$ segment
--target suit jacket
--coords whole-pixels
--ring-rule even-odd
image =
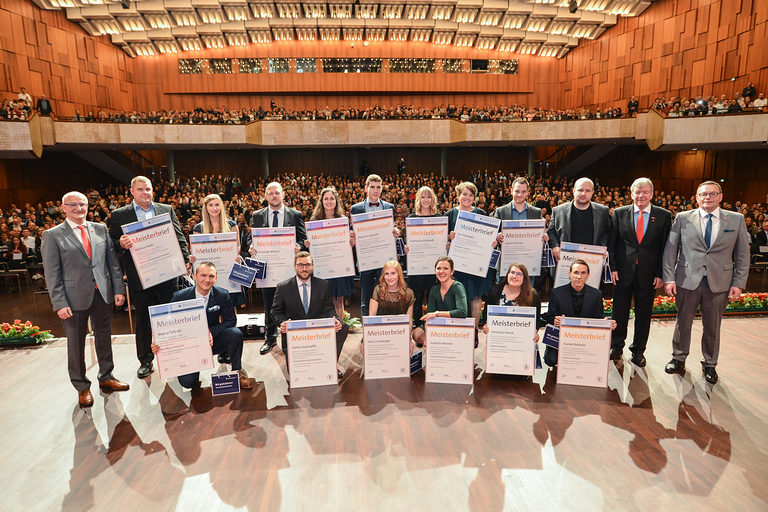
[[[297,210],[285,206],[283,227],[296,227],[296,242],[300,247],[304,247],[304,242],[307,238],[306,233],[305,224],[301,213]],[[269,205],[254,212],[251,217],[250,222],[250,226],[254,228],[264,228],[271,227],[270,210]]]
[[[212,336],[215,337],[228,328],[236,326],[236,318],[235,309],[231,301],[229,294],[225,289],[216,286],[212,286],[206,307],[207,323]],[[176,291],[172,297],[171,302],[177,302],[194,299],[196,298],[195,291],[195,286]]]
[[[759,249],[759,246],[764,246],[768,245],[768,236],[766,236],[766,232],[764,230],[760,229],[755,236],[755,247],[756,245]]]
[[[551,293],[548,309],[548,311],[544,316],[548,323],[553,323],[556,316],[564,315],[570,317],[576,317],[572,296],[572,288],[570,283],[553,289]],[[578,318],[605,318],[602,300],[602,293],[597,289],[585,284],[584,291],[584,298],[581,313]]]
[[[662,256],[671,226],[671,214],[668,210],[652,205],[645,234],[642,238],[642,242],[638,243],[634,222],[634,205],[630,205],[616,208],[613,213],[608,247],[611,270],[619,273],[619,283],[630,284],[637,272],[640,284],[651,287],[654,277],[662,278]]]
[[[365,205],[368,201],[367,196],[365,200],[355,204],[351,207],[350,211],[350,215],[360,214],[366,212]],[[384,199],[379,199],[379,201],[383,210],[391,209],[394,210],[394,206],[393,204],[383,200]]]
[[[511,202],[498,208],[497,208],[493,214],[493,217],[503,220],[512,220],[512,216],[513,202]],[[541,219],[541,209],[528,203],[527,207],[528,219],[530,220],[537,219]]]
[[[101,223],[86,222],[93,256],[89,258],[82,244],[79,233],[75,233],[68,223],[64,222],[44,232],[41,250],[43,261],[45,278],[54,311],[67,307],[80,311],[88,309],[93,301],[95,283],[105,303],[109,304],[113,302],[115,294],[125,294],[125,287],[117,256],[106,227]]]
[[[270,314],[275,324],[279,326],[284,320],[295,320],[329,318],[335,317],[335,310],[333,305],[328,282],[315,276],[311,276],[309,311],[305,314],[296,277],[294,276],[277,285]]]
[[[109,225],[109,233],[117,253],[124,272],[128,279],[128,284],[131,290],[143,290],[142,286],[129,250],[123,249],[120,245],[119,240],[123,233],[121,227],[123,225],[139,221],[134,209],[133,202],[123,207],[114,210],[111,214]],[[170,213],[172,222],[185,262],[189,261],[189,254],[186,240],[184,236],[174,210],[171,205],[153,202],[155,210],[155,215]]]
[[[571,221],[570,217],[572,201],[557,206],[553,209],[550,223],[548,229],[549,243],[552,248],[560,246],[562,242],[571,242]],[[607,246],[610,228],[610,217],[608,207],[599,203],[591,202],[593,213],[594,232],[592,245],[601,246]]]
[[[727,211],[720,208],[721,215],[717,237],[711,247],[707,250],[702,229],[698,209],[678,213],[672,225],[663,256],[663,278],[665,282],[674,282],[679,286],[688,290],[696,289],[704,276],[705,270],[710,290],[714,293],[727,292],[732,286],[744,289],[746,285],[750,262],[749,247],[749,239],[743,215],[735,212]]]

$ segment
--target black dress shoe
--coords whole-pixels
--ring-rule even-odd
[[[270,338],[272,339],[267,339],[260,349],[259,351],[261,355],[265,355],[265,354],[269,353],[276,344],[276,339],[274,338]]]
[[[704,376],[706,381],[711,384],[716,384],[718,381],[718,375],[714,367],[704,367],[703,370]]]
[[[338,380],[340,380],[342,379],[344,374],[339,370],[337,370],[337,374]]]
[[[219,363],[222,364],[230,364],[231,362],[230,358],[226,352],[222,352],[218,354],[217,358]]]
[[[610,360],[615,361],[620,361],[622,358],[622,350],[620,349],[611,349],[610,352]]]
[[[685,369],[685,365],[684,361],[680,361],[675,359],[671,359],[666,365],[665,368],[665,372],[669,374],[680,373],[684,373]]]
[[[142,363],[137,371],[137,377],[140,378],[144,378],[148,377],[153,370],[153,364],[154,363],[151,362],[147,363]]]
[[[646,365],[646,359],[643,354],[637,353],[633,353],[633,355],[631,359],[631,362],[635,365],[639,367],[645,367]]]

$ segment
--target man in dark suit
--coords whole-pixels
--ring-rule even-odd
[[[311,254],[305,251],[301,251],[295,255],[294,265],[296,276],[281,282],[276,289],[271,311],[272,321],[280,327],[282,349],[286,357],[286,367],[288,363],[288,353],[286,329],[285,321],[292,320],[334,318],[336,333],[336,346],[337,358],[340,354],[348,333],[348,327],[340,322],[335,316],[335,311],[327,281],[313,276],[313,262]],[[343,375],[339,371],[339,379]]]
[[[265,191],[267,206],[254,212],[251,217],[250,222],[251,227],[256,228],[281,227],[296,227],[296,243],[295,252],[299,251],[307,237],[304,221],[299,211],[288,207],[283,203],[283,189],[279,182],[271,182],[266,186]],[[274,298],[275,288],[262,288],[262,295],[265,312],[265,342],[260,349],[260,354],[265,355],[276,345],[276,326],[270,315],[270,308]],[[255,248],[251,247],[251,254],[256,256]]]
[[[689,353],[692,322],[698,308],[701,307],[702,335],[702,366],[705,380],[713,385],[719,380],[715,367],[718,362],[722,316],[729,300],[738,299],[746,285],[750,265],[749,240],[743,215],[721,209],[722,191],[720,184],[713,181],[706,181],[699,185],[696,196],[699,208],[679,213],[673,222],[663,255],[663,276],[666,294],[676,296],[677,318],[673,339],[673,359],[664,367],[667,374],[684,372],[686,359]]]
[[[762,225],[760,230],[757,233],[754,238],[753,253],[758,255],[756,259],[759,261],[765,261],[768,257],[768,252],[762,252],[760,247],[768,247],[768,220],[765,220]]]
[[[217,271],[214,264],[208,261],[199,263],[194,275],[195,286],[183,289],[174,293],[171,302],[176,302],[201,298],[205,300],[207,321],[209,330],[208,335],[213,354],[225,352],[229,355],[233,371],[239,372],[240,389],[251,389],[254,385],[254,379],[250,378],[242,367],[241,360],[243,348],[243,334],[236,326],[236,314],[228,292],[224,289],[214,285],[217,279]],[[195,388],[199,386],[199,372],[178,376],[179,383],[186,388]],[[151,347],[153,354],[157,355],[162,350],[161,346],[153,343]]]
[[[662,256],[671,225],[671,215],[669,211],[651,204],[654,189],[651,180],[638,177],[630,187],[633,204],[616,208],[613,213],[609,241],[609,251],[614,293],[612,317],[618,324],[612,335],[610,356],[613,361],[621,359],[627,333],[630,306],[633,298],[635,315],[633,341],[630,347],[632,354],[632,363],[642,368],[647,364],[644,355],[649,333],[655,290],[663,286],[662,273]]]
[[[121,306],[125,299],[125,288],[119,263],[105,225],[86,221],[88,202],[86,196],[78,192],[70,192],[62,197],[62,208],[66,216],[65,221],[43,233],[42,254],[46,281],[53,309],[61,319],[67,338],[68,370],[70,379],[78,394],[78,400],[81,407],[89,407],[94,404],[87,375],[84,354],[89,317],[92,322],[96,354],[99,365],[98,379],[100,388],[115,391],[127,390],[130,386],[115,379],[112,373],[114,367],[111,344],[112,316],[112,304]]]
[[[381,177],[375,174],[371,174],[366,178],[365,187],[367,195],[365,200],[352,206],[349,213],[353,215],[389,209],[394,210],[394,205],[380,198],[383,187],[383,182]],[[361,304],[361,316],[367,316],[370,299],[381,274],[381,268],[377,268],[360,272]],[[395,236],[399,236],[399,231],[395,227]]]
[[[560,259],[560,246],[562,242],[567,242],[600,246],[607,246],[610,227],[610,220],[609,209],[605,206],[591,201],[594,191],[594,183],[588,178],[581,178],[574,183],[573,201],[556,206],[553,210],[548,229],[549,243],[556,261]]]
[[[137,355],[140,365],[136,375],[140,378],[146,378],[153,370],[154,356],[151,349],[151,327],[148,310],[149,306],[168,303],[176,289],[176,277],[146,289],[142,286],[129,250],[133,244],[129,236],[123,234],[121,226],[170,212],[171,220],[189,272],[191,267],[188,261],[189,255],[186,241],[172,206],[165,204],[153,202],[153,191],[151,181],[143,176],[136,176],[131,181],[131,192],[133,199],[132,203],[112,211],[109,224],[109,231],[124,272],[127,277],[131,301],[136,310],[136,339]]]
[[[553,324],[559,328],[561,317],[594,318],[604,318],[604,313],[602,299],[602,293],[597,289],[586,284],[590,273],[589,266],[584,260],[578,259],[571,263],[569,271],[570,284],[560,286],[552,290],[547,312],[545,316],[547,323]],[[544,361],[550,367],[556,366],[558,361],[558,350],[549,346],[545,348]]]

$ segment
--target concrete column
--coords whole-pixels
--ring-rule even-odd
[[[441,173],[441,177],[446,177],[447,173],[447,160],[448,162],[447,148],[442,146],[441,150],[440,159],[441,157],[440,169]]]
[[[269,178],[270,173],[269,166],[269,159],[268,150],[264,148],[261,152],[262,156],[263,176],[265,179]]]
[[[168,177],[171,183],[175,183],[175,171],[174,154],[172,150],[167,150],[167,159]]]
[[[531,179],[534,177],[535,155],[535,147],[531,146],[528,151],[528,178]]]

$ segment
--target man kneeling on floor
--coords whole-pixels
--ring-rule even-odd
[[[254,379],[250,378],[242,367],[241,362],[243,347],[243,334],[236,326],[236,314],[228,293],[225,289],[213,285],[217,279],[217,271],[215,265],[210,262],[202,262],[198,264],[194,276],[195,286],[174,292],[171,302],[176,302],[201,298],[205,300],[209,331],[208,335],[213,354],[225,352],[230,356],[233,371],[239,372],[240,389],[251,389],[254,385]],[[200,384],[198,372],[178,376],[179,382],[184,388],[197,388]],[[156,355],[162,350],[162,346],[152,343],[152,352]]]

